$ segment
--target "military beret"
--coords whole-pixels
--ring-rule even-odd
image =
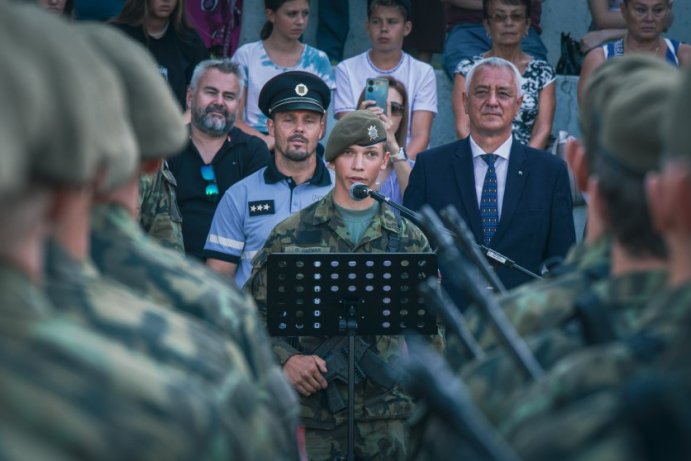
[[[93,179],[98,167],[107,157],[122,152],[137,152],[133,134],[125,114],[121,80],[116,77],[111,68],[75,31],[71,25],[62,19],[34,5],[13,4],[3,6],[1,17],[3,22],[1,29],[12,38],[11,42],[30,58],[37,66],[38,75],[42,77],[30,91],[48,92],[50,103],[32,106],[38,120],[30,119],[26,123],[40,123],[41,134],[34,140],[30,149],[32,174],[47,181],[64,184],[83,184]],[[21,85],[18,91],[27,92]]]
[[[681,84],[677,92],[670,99],[664,117],[662,135],[665,144],[664,149],[664,154],[666,158],[684,158],[691,161],[691,71],[686,70],[683,75]]]
[[[598,66],[589,79],[584,91],[583,100],[580,105],[579,119],[581,132],[587,149],[590,155],[595,155],[597,140],[593,132],[595,120],[601,121],[603,111],[609,104],[613,96],[620,91],[629,91],[629,85],[640,80],[650,78],[644,74],[640,75],[640,71],[653,70],[669,70],[671,66],[659,58],[645,54],[631,54],[608,60]]]
[[[680,79],[680,73],[672,67],[658,69],[650,69],[640,73],[648,77],[626,85],[626,91],[620,91],[615,94],[604,111],[601,128],[598,138],[600,146],[598,153],[603,160],[632,175],[642,175],[657,168],[662,151],[662,139],[660,127],[666,111],[668,98],[677,90]]]
[[[0,113],[0,195],[11,194],[21,189],[29,180],[30,164],[29,160],[32,147],[40,136],[46,136],[41,132],[49,122],[46,113],[54,112],[53,101],[43,84],[38,67],[10,38],[6,36],[0,19],[0,55],[13,65],[0,66],[0,107],[4,108]],[[0,17],[4,17],[0,10]]]
[[[139,149],[140,156],[143,160],[167,157],[178,153],[183,149],[188,138],[188,134],[181,111],[169,87],[159,73],[158,67],[150,53],[141,45],[114,28],[98,23],[81,23],[78,29],[103,58],[109,62],[123,82],[128,113]],[[118,185],[133,175],[134,171],[120,171],[123,159],[128,153],[121,152],[112,162],[108,162],[108,186]]]
[[[368,110],[358,110],[348,114],[335,124],[328,139],[324,156],[325,160],[331,162],[347,148],[352,145],[365,146],[370,146],[386,141],[387,137],[385,128],[383,122],[374,114]]]
[[[300,71],[290,71],[278,75],[269,80],[261,89],[258,100],[258,105],[263,114],[269,118],[276,112],[281,112],[297,110],[308,110],[323,113],[327,111],[331,98],[331,91],[321,78],[311,73]]]

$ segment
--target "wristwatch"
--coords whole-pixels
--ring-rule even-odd
[[[398,153],[393,155],[391,155],[391,162],[394,163],[400,161],[407,160],[408,156],[403,147],[400,147]]]

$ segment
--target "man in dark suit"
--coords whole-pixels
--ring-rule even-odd
[[[532,272],[539,273],[543,262],[554,257],[563,257],[575,240],[575,235],[569,181],[565,162],[549,153],[522,145],[512,137],[512,121],[522,103],[520,74],[513,64],[499,58],[489,58],[477,63],[467,75],[463,103],[470,120],[470,134],[468,138],[423,152],[417,157],[404,198],[404,205],[416,210],[426,203],[437,211],[453,204],[470,227],[477,241],[505,255]],[[508,289],[528,281],[530,277],[513,269],[497,266],[496,273]],[[462,309],[467,303],[460,294],[451,292],[452,296]],[[455,274],[442,274],[449,278]]]

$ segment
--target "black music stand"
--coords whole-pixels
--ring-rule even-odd
[[[437,334],[436,314],[425,306],[424,297],[418,293],[417,285],[428,278],[437,276],[436,254],[430,253],[328,253],[310,254],[277,253],[269,255],[267,263],[267,324],[271,336],[349,336],[348,377],[348,421],[347,460],[354,461],[354,336],[373,335],[396,335],[413,331],[422,334]]]

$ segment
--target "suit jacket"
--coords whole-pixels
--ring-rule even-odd
[[[546,152],[525,146],[514,139],[510,154],[502,210],[496,233],[489,246],[534,273],[539,273],[543,262],[551,257],[564,257],[575,240],[575,233],[569,180],[565,162],[559,158]],[[473,163],[469,138],[461,140],[426,151],[418,155],[404,197],[404,205],[415,210],[427,203],[437,212],[449,205],[454,205],[472,231],[478,244],[482,242],[482,228],[475,186]],[[532,279],[514,269],[498,266],[495,271],[508,289]],[[453,298],[463,309],[467,303],[461,294],[448,289]],[[448,277],[453,274],[442,274]]]

